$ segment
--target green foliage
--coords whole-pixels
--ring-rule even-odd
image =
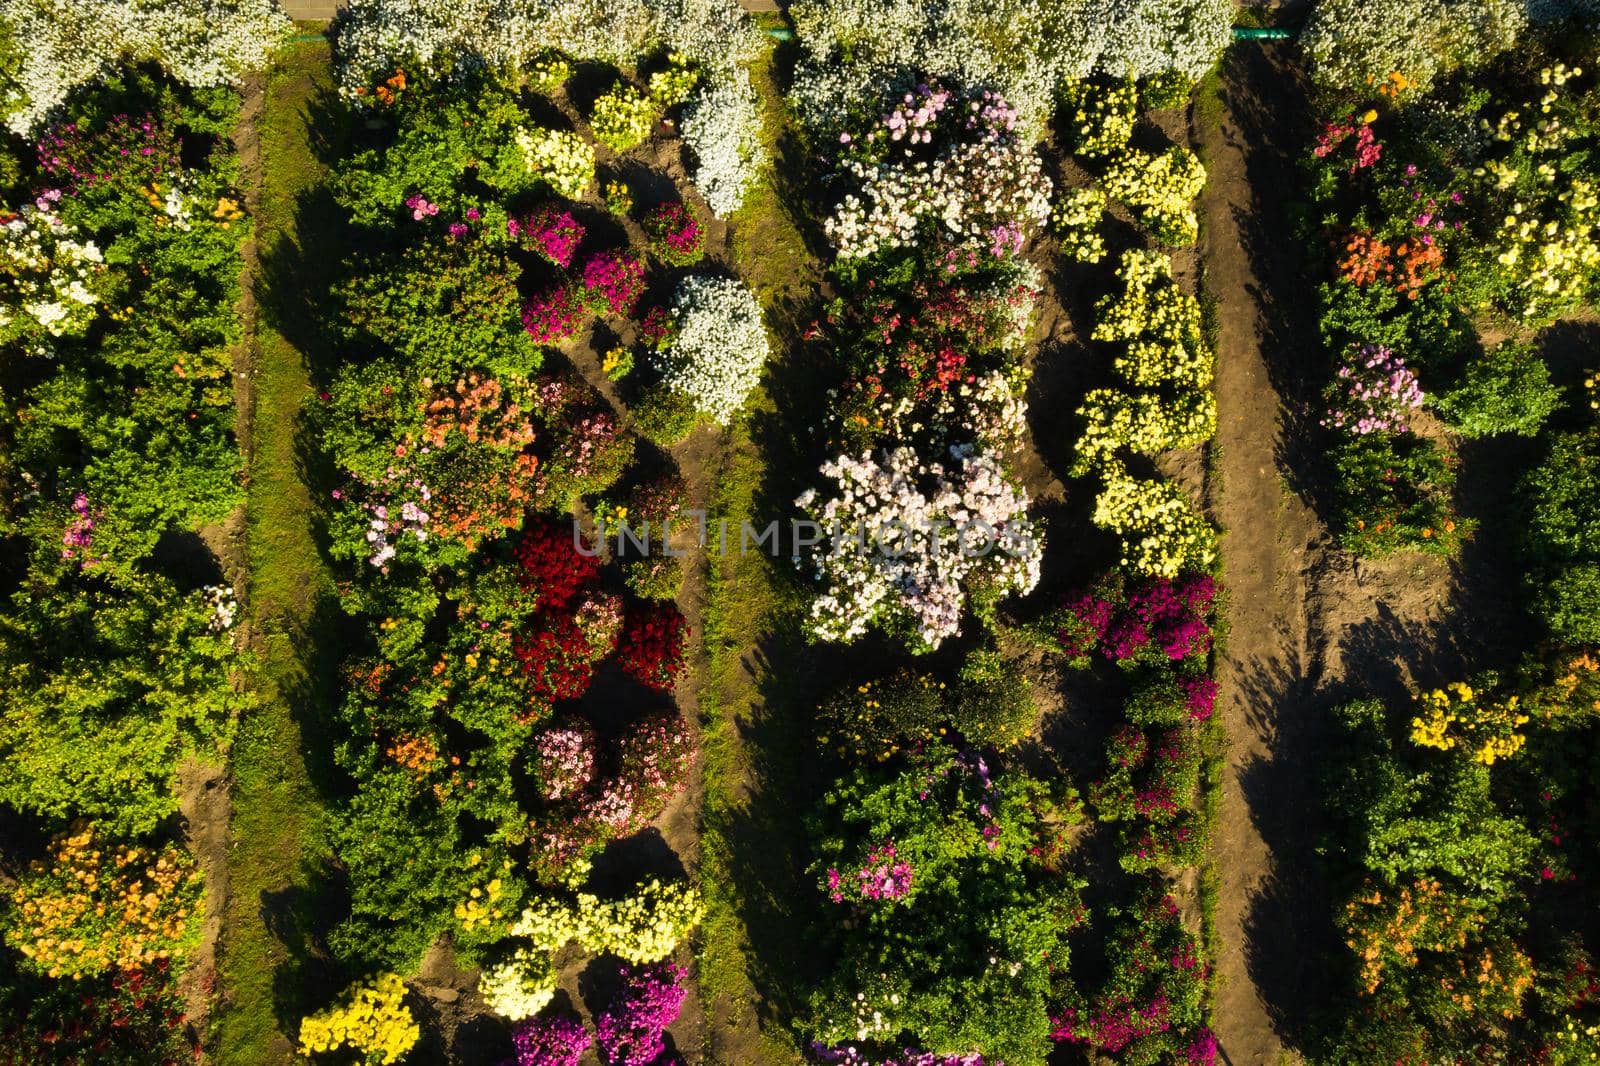
[[[1379,556],[1398,550],[1414,550],[1443,555],[1451,554],[1471,527],[1471,521],[1457,515],[1453,502],[1455,475],[1451,460],[1433,443],[1417,436],[1376,433],[1348,438],[1333,450],[1337,507],[1335,522],[1341,546],[1360,555]]]
[[[1025,670],[996,650],[981,649],[972,653],[963,665],[948,702],[950,722],[969,743],[1004,750],[1015,746],[1037,730],[1042,712],[1036,700]]]
[[[811,997],[811,1030],[826,1043],[900,1040],[908,1033],[918,1046],[937,1053],[980,1053],[1022,1066],[1040,1066],[1049,1054],[1051,972],[1067,965],[1067,933],[1084,919],[1076,880],[1045,869],[1029,852],[1055,816],[1040,784],[1017,772],[991,772],[980,759],[957,757],[950,748],[934,742],[902,770],[856,770],[830,790],[811,820],[820,890],[840,915],[827,925],[835,956],[832,968]],[[860,889],[885,862],[908,865],[905,891],[873,898]]]
[[[684,577],[682,562],[676,557],[658,557],[631,561],[624,567],[624,580],[628,589],[642,600],[674,601],[682,587]]]
[[[668,447],[682,442],[702,420],[695,408],[692,399],[685,394],[659,384],[647,389],[633,409],[635,426],[642,435],[663,446]]]
[[[1600,450],[1595,433],[1569,433],[1553,436],[1547,458],[1525,475],[1517,491],[1526,515],[1522,548],[1528,566],[1527,583],[1537,611],[1557,637],[1570,642],[1593,642],[1600,639]]]
[[[1534,436],[1548,417],[1560,406],[1561,390],[1551,383],[1547,366],[1530,347],[1508,342],[1469,362],[1456,385],[1437,396],[1435,405],[1446,420],[1465,437],[1476,438],[1506,434]]]

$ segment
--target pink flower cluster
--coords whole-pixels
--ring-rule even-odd
[[[645,288],[645,266],[638,256],[626,251],[603,251],[589,256],[584,264],[582,273],[583,299],[596,312],[609,312],[616,315],[626,315],[631,312]]]
[[[664,1036],[666,1029],[678,1016],[687,991],[684,982],[686,971],[675,963],[666,962],[637,967],[620,966],[619,973],[623,982],[622,988],[596,1019],[600,1055],[607,1066],[652,1066],[666,1051]]]
[[[1354,133],[1354,159],[1349,172],[1353,174],[1378,162],[1381,156],[1382,146],[1376,139],[1369,123],[1358,123],[1353,115],[1341,121],[1327,123],[1319,137],[1312,153],[1318,158],[1323,158],[1331,154],[1348,138]]]
[[[71,506],[73,516],[63,531],[61,559],[66,560],[78,559],[81,568],[89,568],[96,560],[88,554],[92,543],[94,530],[96,525],[87,495],[79,491],[74,497]]]
[[[913,876],[912,865],[899,859],[893,841],[886,841],[883,845],[870,850],[863,864],[855,871],[852,897],[867,901],[900,900],[910,892]],[[829,868],[826,875],[831,899],[835,902],[843,902],[846,898],[847,879],[835,868]]]
[[[1201,722],[1207,721],[1212,716],[1218,689],[1217,681],[1205,676],[1185,676],[1178,679],[1179,687],[1184,696],[1185,705],[1194,721]]]
[[[594,775],[595,761],[594,738],[588,730],[569,727],[558,727],[544,731],[535,739],[536,774],[541,794],[545,799],[555,801],[574,795],[588,786]]]
[[[577,1066],[583,1054],[594,1041],[581,1020],[569,1016],[550,1015],[533,1017],[517,1024],[513,1032],[513,1041],[516,1051],[515,1059],[505,1061],[501,1066]]]
[[[521,242],[550,262],[564,268],[569,266],[577,249],[585,236],[586,229],[570,212],[547,204],[521,220],[514,218],[509,220],[507,226],[510,237]]]
[[[1147,1003],[1138,1006],[1131,996],[1123,995],[1102,1003],[1088,1018],[1080,1018],[1078,1010],[1069,1008],[1053,1020],[1051,1038],[1059,1042],[1085,1044],[1109,1054],[1118,1054],[1136,1039],[1169,1030],[1171,1024],[1169,1003],[1164,993],[1158,993]]]
[[[405,205],[411,212],[412,219],[418,221],[435,216],[439,213],[439,206],[431,202],[420,194],[414,194],[405,200]]]
[[[523,310],[523,327],[535,341],[542,344],[558,343],[572,338],[582,326],[589,311],[570,285],[558,285],[529,299]]]
[[[1420,408],[1425,400],[1417,378],[1398,354],[1381,345],[1364,345],[1348,352],[1331,388],[1333,398],[1322,425],[1364,435],[1379,432],[1403,433],[1409,430],[1408,412]]]
[[[1211,633],[1207,619],[1216,590],[1214,579],[1204,574],[1189,574],[1174,580],[1158,578],[1136,587],[1123,599],[1108,587],[1071,597],[1066,604],[1066,621],[1057,634],[1063,650],[1072,657],[1086,656],[1098,648],[1107,659],[1118,662],[1129,661],[1149,648],[1159,649],[1166,659],[1176,662],[1210,651]]]

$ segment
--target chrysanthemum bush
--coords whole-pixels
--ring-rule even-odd
[[[369,983],[359,983],[348,988],[341,1003],[302,1020],[299,1032],[299,1050],[307,1056],[347,1050],[369,1066],[390,1066],[404,1058],[420,1037],[420,1029],[405,1001],[406,990],[400,976],[385,972]]]
[[[1027,516],[1028,494],[1010,484],[997,458],[957,445],[940,460],[924,461],[905,446],[880,454],[844,455],[823,465],[821,474],[833,484],[826,493],[811,489],[796,502],[823,529],[826,539],[812,559],[823,590],[810,609],[810,631],[825,641],[853,641],[875,626],[902,635],[916,648],[932,649],[959,632],[963,611],[972,595],[1000,596],[1030,591],[1038,581],[1042,534]]]
[[[515,143],[521,151],[527,172],[535,179],[544,182],[555,193],[569,199],[580,199],[594,179],[595,165],[594,149],[579,135],[570,131],[530,127],[516,132]]]
[[[83,240],[75,227],[66,223],[55,213],[53,200],[46,194],[35,204],[26,204],[0,228],[0,341],[24,341],[42,354],[52,354],[51,339],[67,335],[82,336],[101,312],[108,281],[102,252],[92,239]],[[60,190],[53,190],[58,201]]]
[[[686,986],[687,970],[674,963],[667,962],[635,967],[619,967],[621,987],[596,1017],[597,1044],[603,1061],[609,1066],[649,1066],[659,1060],[665,1051],[664,1035],[668,1026],[677,1019],[688,991]]]
[[[588,120],[596,140],[615,151],[624,152],[634,147],[649,137],[658,115],[657,104],[647,95],[626,81],[620,81],[595,99]]]
[[[681,127],[684,142],[691,159],[691,177],[714,214],[725,218],[737,210],[769,161],[762,135],[759,101],[745,71],[724,72],[703,82],[684,111]]]
[[[1167,246],[1185,246],[1193,244],[1198,238],[1198,222],[1193,202],[1205,185],[1206,173],[1197,156],[1187,148],[1174,146],[1156,154],[1134,149],[1123,150],[1111,156],[1101,180],[1106,193],[1129,207],[1141,224],[1147,227],[1160,243]]]
[[[5,940],[24,957],[28,966],[49,977],[77,980],[114,969],[136,970],[164,959],[181,958],[197,940],[202,887],[194,859],[174,844],[157,849],[115,842],[93,824],[79,823],[52,840],[48,856],[31,864],[10,895],[11,907],[5,917]]]
[[[484,970],[479,978],[478,990],[486,1006],[497,1015],[513,1022],[529,1018],[543,1010],[553,998],[557,985],[557,977],[549,953],[520,947],[504,960]]]
[[[1382,346],[1368,345],[1347,352],[1328,390],[1329,407],[1322,421],[1323,425],[1360,435],[1378,432],[1402,433],[1410,431],[1409,412],[1421,407],[1425,398],[1414,374],[1399,355]]]
[[[759,382],[770,350],[760,306],[747,286],[737,279],[696,275],[684,278],[674,292],[670,321],[670,339],[654,360],[666,388],[684,397],[699,414],[724,425],[731,421]]]
[[[1216,532],[1179,487],[1167,481],[1144,478],[1131,473],[1118,462],[1104,467],[1104,487],[1095,500],[1093,522],[1122,538],[1122,564],[1137,574],[1172,577],[1186,569],[1208,570],[1217,559]]]
[[[1106,242],[1100,230],[1106,211],[1107,199],[1105,193],[1095,188],[1062,189],[1051,212],[1051,228],[1060,240],[1063,254],[1079,262],[1097,263],[1106,255]]]

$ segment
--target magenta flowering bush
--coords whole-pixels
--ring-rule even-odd
[[[1203,1024],[1205,985],[1210,969],[1201,959],[1197,939],[1184,928],[1177,902],[1169,895],[1152,890],[1141,902],[1120,915],[1106,947],[1113,970],[1099,989],[1086,999],[1075,993],[1068,997],[1068,1005],[1053,1018],[1052,1036],[1056,1041],[1081,1045],[1093,1052],[1132,1062],[1211,1062],[1203,1055],[1216,1044]]]
[[[621,316],[629,315],[645,289],[645,265],[636,254],[626,251],[603,251],[591,255],[585,260],[582,271],[582,297],[587,306],[597,313],[608,313]]]
[[[507,224],[509,236],[555,265],[564,268],[569,266],[586,233],[585,227],[568,211],[553,205],[544,205],[521,220],[512,217]]]
[[[1087,666],[1091,655],[1096,651],[1117,664],[1152,663],[1180,663],[1208,653],[1211,645],[1209,618],[1216,593],[1216,583],[1209,575],[1192,573],[1174,579],[1156,578],[1128,587],[1118,575],[1111,575],[1086,592],[1071,596],[1055,617],[1057,642],[1076,666]]]
[[[1375,433],[1403,433],[1409,431],[1409,412],[1421,408],[1425,398],[1416,376],[1406,365],[1402,357],[1385,346],[1367,344],[1348,350],[1328,390],[1328,409],[1321,425],[1346,431],[1359,436]]]
[[[618,969],[624,984],[616,996],[597,1017],[596,1026],[601,1059],[610,1066],[651,1066],[665,1051],[665,1031],[678,1018],[687,990],[684,981],[688,971],[674,963],[664,962],[635,967],[622,966]]]
[[[68,521],[62,535],[61,560],[66,561],[76,560],[80,568],[87,569],[97,561],[90,553],[96,521],[87,495],[81,491],[74,495],[70,508],[72,516]]]
[[[514,1027],[512,1036],[517,1056],[501,1066],[577,1066],[583,1054],[593,1044],[593,1038],[579,1018],[558,1014],[543,1014],[521,1021]]]
[[[531,298],[524,307],[522,319],[526,332],[538,343],[557,343],[570,339],[582,328],[589,312],[589,307],[571,285],[559,285]]]
[[[655,208],[643,219],[643,227],[650,238],[652,250],[664,261],[675,266],[689,266],[703,259],[705,234],[702,228],[682,201],[670,201]]]
[[[1127,722],[1118,728],[1107,743],[1107,772],[1089,787],[1087,797],[1099,821],[1119,823],[1118,836],[1121,866],[1132,873],[1181,866],[1197,861],[1205,842],[1202,819],[1198,813],[1199,777],[1203,753],[1199,732],[1190,724],[1147,730]]]
[[[844,902],[848,899],[869,902],[901,900],[909,893],[914,873],[912,865],[900,858],[892,841],[886,842],[870,850],[859,866],[842,872],[836,867],[828,867],[825,877],[830,897],[834,902]]]

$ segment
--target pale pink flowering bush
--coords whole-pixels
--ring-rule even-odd
[[[1330,388],[1330,405],[1322,424],[1331,428],[1343,429],[1359,436],[1379,432],[1403,433],[1409,430],[1407,412],[1422,407],[1424,396],[1416,376],[1405,364],[1403,359],[1387,347],[1376,345],[1364,345],[1348,352]]]
[[[595,749],[592,731],[574,727],[558,727],[543,731],[534,742],[536,776],[542,798],[554,801],[563,799],[582,791],[593,779],[595,763]]]

